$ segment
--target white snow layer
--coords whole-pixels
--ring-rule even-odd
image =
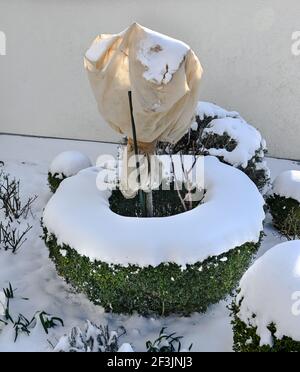
[[[237,112],[233,111],[228,111],[212,103],[208,102],[199,101],[196,110],[195,115],[200,117],[201,122],[206,117],[219,118],[217,119],[227,118],[225,117],[239,118],[240,116],[241,115]]]
[[[241,291],[237,298],[237,304],[243,299],[238,316],[245,323],[257,328],[257,334],[261,339],[261,345],[272,345],[271,334],[267,327],[273,322],[277,330],[276,337],[281,340],[284,336],[290,337],[296,341],[300,341],[300,253],[300,241],[291,241],[276,246],[270,250],[256,262],[246,273],[242,279],[240,285]],[[255,313],[256,317],[252,317]]]
[[[236,148],[232,151],[228,151],[223,148],[219,149],[213,148],[207,150],[211,156],[223,157],[225,161],[236,167],[242,166],[240,167],[246,168],[249,162],[255,155],[258,150],[262,148],[264,144],[261,135],[257,129],[250,125],[240,118],[225,118],[223,119],[216,119],[211,122],[208,128],[204,129],[203,136],[214,134],[221,136],[226,134],[237,142]]]
[[[78,151],[67,151],[58,155],[52,162],[49,170],[52,175],[59,174],[57,175],[63,176],[70,177],[77,174],[81,170],[88,168],[92,166],[90,159],[85,155]]]
[[[300,171],[292,170],[288,171],[286,171],[280,174],[275,180],[273,184],[273,193],[278,195],[282,197],[291,198],[298,201],[300,204]]]
[[[159,33],[143,27],[146,36],[140,41],[138,48],[137,58],[146,69],[143,75],[145,79],[157,84],[168,84],[172,78],[174,73],[178,70],[185,57],[190,49],[190,47],[184,43],[180,41]]]
[[[191,211],[179,215],[162,218],[139,218],[123,217],[112,212],[109,207],[110,191],[100,192],[96,186],[96,179],[100,168],[93,168],[82,171],[77,176],[67,179],[52,198],[46,207],[43,220],[50,234],[55,234],[60,245],[66,244],[73,248],[82,255],[108,263],[125,265],[134,264],[142,267],[151,265],[155,267],[162,263],[173,262],[183,266],[200,262],[211,256],[219,255],[248,242],[258,242],[263,227],[264,213],[264,200],[255,186],[244,173],[232,167],[221,163],[217,158],[207,156],[204,161],[205,187],[207,191],[204,203]]]

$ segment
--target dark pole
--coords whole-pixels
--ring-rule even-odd
[[[128,91],[129,102],[131,118],[132,128],[133,137],[134,149],[136,157],[136,165],[137,171],[138,181],[140,188],[138,192],[139,196],[141,210],[144,217],[148,216],[147,215],[144,193],[141,188],[141,179],[140,168],[140,164],[138,156],[139,155],[137,138],[135,122],[133,113],[132,92]]]

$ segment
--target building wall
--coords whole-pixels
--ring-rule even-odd
[[[6,56],[0,56],[0,132],[110,141],[117,140],[117,136],[111,131],[99,116],[83,67],[83,57],[86,49],[97,34],[119,32],[135,21],[148,27],[185,41],[197,52],[205,70],[200,99],[212,101],[227,108],[239,111],[250,123],[259,128],[267,139],[271,155],[281,157],[300,159],[300,57],[292,54],[292,33],[300,29],[300,0],[97,0],[0,0],[0,31],[4,32],[7,39]]]

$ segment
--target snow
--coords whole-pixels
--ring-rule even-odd
[[[294,170],[290,170],[282,173],[276,178],[273,184],[273,193],[282,197],[291,198],[299,202],[300,204],[300,171]]]
[[[92,164],[89,158],[85,155],[78,151],[67,151],[58,155],[52,162],[49,170],[52,175],[56,174],[61,176],[70,177],[77,174],[80,171],[86,168],[91,167]]]
[[[232,151],[228,151],[225,149],[220,149],[212,148],[207,150],[209,154],[214,156],[223,157],[225,161],[233,165],[233,166],[246,168],[249,161],[254,157],[256,153],[262,146],[262,137],[258,130],[253,127],[240,118],[226,118],[222,119],[215,119],[208,125],[210,126],[203,131],[203,136],[214,134],[221,136],[226,134],[237,142],[236,148]]]
[[[25,166],[46,168],[48,172],[49,165],[57,154],[67,151],[78,151],[83,153],[91,159],[94,165],[100,154],[107,154],[117,156],[117,145],[106,143],[86,141],[57,139],[52,139],[33,137],[2,135],[0,133],[0,161],[8,160],[16,164],[22,164]]]
[[[168,84],[171,80],[174,73],[178,70],[184,59],[191,47],[180,41],[154,31],[140,26],[145,33],[137,48],[137,58],[146,69],[143,75],[145,79],[156,84]]]
[[[299,315],[300,279],[300,241],[291,241],[277,245],[260,258],[246,273],[241,281],[240,285],[241,291],[238,296],[237,303],[243,299],[238,316],[245,323],[257,328],[257,333],[261,339],[261,345],[272,345],[271,334],[267,327],[273,323],[277,326],[276,338],[281,339],[285,336],[290,337],[296,341],[300,341],[300,319]],[[256,317],[251,317],[254,313]]]
[[[216,118],[220,119],[228,117],[235,118],[239,118],[240,116],[241,115],[237,112],[233,111],[228,111],[214,104],[209,102],[199,101],[196,110],[195,115],[199,117],[201,121],[208,117]]]
[[[124,344],[120,347],[120,348],[118,352],[126,353],[133,352],[133,350],[130,344],[126,343]]]
[[[9,282],[17,289],[16,295],[29,298],[29,301],[19,301],[13,304],[17,307],[14,311],[32,315],[38,310],[44,310],[63,319],[66,327],[57,327],[47,335],[43,332],[37,332],[28,337],[24,335],[20,337],[15,344],[12,339],[12,330],[8,329],[0,334],[0,351],[23,351],[28,350],[34,352],[53,351],[51,344],[55,347],[61,337],[70,332],[73,327],[77,326],[83,328],[87,319],[99,325],[109,324],[110,329],[114,330],[123,325],[128,333],[119,341],[131,343],[135,351],[145,351],[145,341],[156,339],[162,327],[167,327],[167,332],[174,332],[184,337],[181,347],[186,348],[193,342],[193,351],[212,352],[231,352],[233,341],[230,313],[227,307],[231,302],[231,298],[211,307],[206,314],[195,314],[188,318],[172,316],[164,318],[146,318],[137,315],[129,316],[105,314],[102,308],[91,304],[84,295],[74,293],[73,289],[64,282],[58,275],[53,264],[48,257],[48,251],[40,237],[42,233],[40,223],[42,212],[51,195],[47,185],[47,176],[49,164],[57,153],[67,150],[76,149],[85,153],[95,162],[100,153],[105,154],[117,154],[117,146],[99,143],[4,136],[0,135],[0,161],[5,161],[5,170],[21,180],[21,190],[24,197],[31,195],[38,195],[34,210],[34,218],[30,221],[34,224],[34,229],[28,240],[20,251],[15,255],[0,250],[0,288],[6,288]],[[265,226],[265,235],[259,254],[263,254],[271,248],[282,241],[282,237],[272,226],[269,214]],[[272,172],[272,179],[285,170],[300,168],[296,162],[268,158],[267,160]]]
[[[249,242],[258,242],[263,229],[264,211],[264,200],[256,187],[245,174],[233,167],[221,163],[217,158],[206,156],[204,160],[204,185],[206,192],[204,203],[191,211],[175,216],[160,218],[131,218],[118,215],[110,211],[108,199],[111,195],[109,191],[99,191],[96,187],[96,181],[100,168],[93,168],[82,171],[76,176],[66,180],[46,206],[43,219],[46,228],[57,237],[59,245],[65,244],[73,248],[82,255],[111,264],[120,264],[126,266],[131,264],[143,267],[151,265],[155,267],[164,262],[173,262],[184,267],[188,264],[192,264],[203,261],[211,256],[216,256]],[[155,239],[152,238],[155,230]]]

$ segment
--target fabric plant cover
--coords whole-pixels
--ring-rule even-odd
[[[97,102],[99,111],[108,124],[116,131],[127,137],[129,141],[128,152],[128,160],[133,152],[132,139],[133,135],[128,97],[128,91],[132,91],[133,109],[139,150],[143,153],[154,153],[155,145],[158,140],[175,144],[187,131],[190,126],[199,97],[199,88],[203,70],[197,57],[190,47],[184,43],[153,31],[135,23],[124,31],[115,35],[102,34],[96,38],[85,56],[84,62],[92,89]],[[137,190],[129,190],[126,196],[133,197]]]

